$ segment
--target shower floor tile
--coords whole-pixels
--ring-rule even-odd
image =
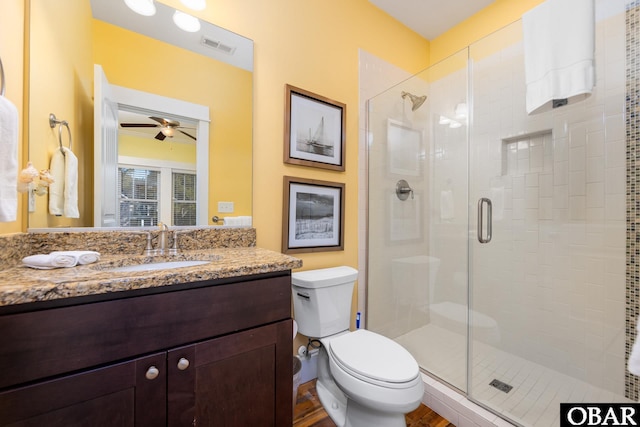
[[[632,402],[625,397],[592,385],[580,380],[480,342],[473,342],[473,348],[471,396],[480,404],[497,410],[504,417],[524,426],[547,427],[559,427],[559,403],[597,402]],[[429,324],[395,338],[395,341],[404,346],[416,359],[419,365],[429,372],[461,390],[466,390],[466,337],[436,325]],[[489,385],[494,378],[514,387],[507,393]]]

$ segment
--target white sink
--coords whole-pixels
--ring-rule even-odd
[[[173,261],[159,262],[147,263],[103,269],[100,271],[117,272],[134,272],[149,271],[180,268],[196,266],[210,263],[212,261],[200,260],[184,260],[180,261]]]

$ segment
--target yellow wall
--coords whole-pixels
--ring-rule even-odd
[[[19,113],[19,141],[23,141],[23,125],[21,120],[24,116],[23,111],[24,106],[23,99],[24,80],[23,73],[24,69],[23,64],[24,5],[24,0],[4,0],[1,5],[0,16],[0,57],[3,63],[7,85],[5,95],[17,108]],[[26,206],[22,200],[24,196],[19,196],[19,201],[17,221],[8,223],[0,222],[0,234],[6,234],[24,231],[26,212]],[[18,152],[20,169],[25,164],[23,144],[19,144]]]
[[[120,134],[118,138],[118,155],[141,158],[146,158],[191,164],[195,167],[196,161],[196,144],[175,143],[168,139],[161,143],[157,140],[153,138],[132,136]]]
[[[343,251],[295,255],[303,260],[305,269],[344,265],[358,266],[357,256],[358,250],[358,104],[358,48],[363,49],[413,73],[426,67],[428,56],[428,42],[373,6],[368,0],[315,0],[299,2],[286,0],[220,0],[208,3],[208,8],[198,15],[209,21],[253,39],[255,43],[253,149],[254,155],[253,208],[254,224],[257,230],[258,246],[277,251],[281,251],[283,179],[284,175],[346,183],[345,245]],[[290,84],[346,104],[346,173],[283,164],[285,84]],[[179,9],[185,9],[178,0],[161,1]]]
[[[523,13],[543,2],[545,0],[497,0],[476,14],[467,19],[431,41],[430,46],[430,64],[434,64],[461,50],[482,38],[521,18]]]
[[[30,47],[32,51],[30,69],[29,89],[33,102],[29,102],[29,140],[37,142],[37,147],[30,147],[29,159],[37,170],[48,169],[53,151],[59,147],[59,128],[50,128],[48,118],[51,112],[59,119],[68,121],[73,141],[72,149],[78,159],[78,173],[80,177],[89,177],[78,181],[78,195],[80,218],[72,219],[48,215],[48,196],[36,197],[36,212],[29,215],[29,227],[92,226],[93,203],[90,196],[92,192],[93,160],[93,70],[91,60],[91,23],[87,18],[91,16],[90,4],[83,0],[68,0],[68,7],[61,8],[58,0],[41,0],[31,8],[31,38]],[[68,147],[68,132],[63,128],[62,139],[64,145]],[[77,24],[62,26],[69,31],[60,31],[60,25],[65,22],[77,22]]]

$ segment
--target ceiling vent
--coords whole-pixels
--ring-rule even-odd
[[[226,45],[221,42],[210,39],[203,35],[201,42],[203,45],[208,47],[230,55],[233,55],[236,49],[237,48],[232,46]]]

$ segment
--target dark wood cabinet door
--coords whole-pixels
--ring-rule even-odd
[[[166,425],[166,352],[153,355],[84,372],[5,391],[0,393],[0,425],[15,427],[66,427],[85,426],[89,427],[162,426]]]
[[[288,320],[226,336],[169,351],[167,360],[168,366],[168,426],[193,426],[240,427],[244,426],[279,427],[292,425],[292,365],[291,358],[292,336],[292,320]]]

